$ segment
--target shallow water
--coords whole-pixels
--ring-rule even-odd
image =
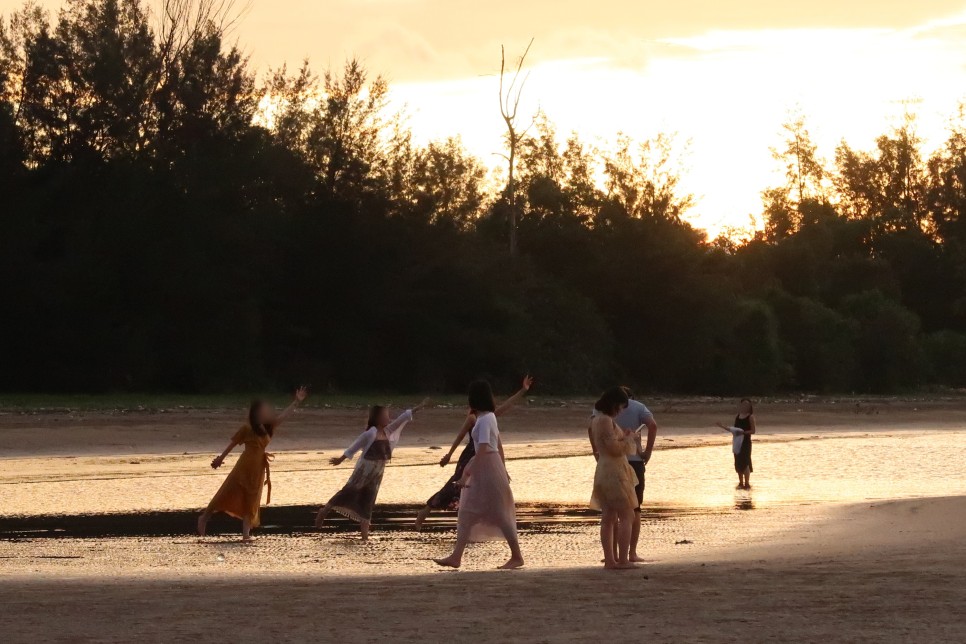
[[[736,492],[730,443],[725,436],[719,445],[655,451],[647,473],[646,507],[682,509],[749,509],[775,506],[966,494],[966,432],[942,431],[860,435],[832,435],[788,441],[757,440],[754,449],[753,492]],[[105,473],[74,478],[0,484],[0,516],[117,513],[196,509],[204,506],[227,474],[227,467],[218,472],[185,463],[169,471],[162,465],[143,474]],[[585,507],[590,495],[595,464],[591,456],[570,456],[559,458],[527,458],[527,446],[508,445],[508,468],[517,502],[535,505]],[[321,505],[346,481],[351,465],[331,469],[320,456],[280,454],[272,467],[273,505]],[[378,502],[385,505],[420,505],[442,485],[453,468],[440,469],[437,465],[389,465]],[[663,447],[674,446],[666,438]]]
[[[216,516],[207,539],[188,536],[194,527],[194,514],[217,488],[226,472],[206,472],[193,460],[166,471],[167,460],[142,475],[116,475],[107,465],[102,472],[69,479],[0,484],[0,558],[4,574],[104,575],[262,573],[387,574],[436,571],[431,558],[446,554],[453,538],[454,513],[435,513],[422,534],[411,530],[415,512],[453,470],[431,465],[390,465],[385,477],[370,543],[359,543],[354,523],[335,518],[319,535],[311,529],[314,510],[345,481],[350,469],[325,467],[320,456],[280,453],[273,467],[273,505],[264,509],[262,530],[254,546],[238,545],[238,521]],[[758,440],[754,449],[753,491],[736,491],[728,437],[718,445],[656,451],[648,470],[641,552],[649,559],[664,561],[710,557],[740,544],[763,543],[780,533],[803,535],[820,529],[824,509],[836,504],[888,499],[966,494],[966,432],[944,431],[859,435],[835,435],[797,440]],[[598,515],[586,510],[594,469],[592,457],[526,458],[528,446],[508,445],[509,468],[518,505],[521,540],[530,567],[599,566]],[[506,557],[505,544],[491,543],[474,546],[464,565],[470,569],[489,569]]]

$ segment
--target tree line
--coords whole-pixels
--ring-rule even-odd
[[[842,144],[831,161],[820,159],[803,118],[791,118],[775,155],[788,180],[763,192],[762,230],[746,241],[708,237],[685,220],[695,200],[680,187],[671,136],[640,142],[620,136],[609,151],[558,133],[546,117],[515,126],[511,186],[493,186],[487,167],[454,137],[419,146],[388,102],[389,84],[356,61],[319,73],[307,64],[257,77],[242,50],[227,39],[237,14],[231,0],[70,0],[55,17],[30,3],[0,22],[0,272],[4,285],[0,388],[10,391],[233,391],[311,382],[318,390],[462,390],[472,378],[485,377],[509,386],[523,370],[539,374],[546,391],[595,390],[618,379],[643,389],[685,393],[890,392],[929,386],[966,386],[966,118],[953,119],[946,145],[926,156],[911,116],[865,151]]]

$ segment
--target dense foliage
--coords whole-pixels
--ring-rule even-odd
[[[952,126],[946,147],[925,159],[911,119],[880,139],[872,152],[841,146],[831,165],[818,158],[802,119],[793,119],[776,157],[787,169],[787,184],[764,191],[764,230],[748,241],[710,240],[683,220],[693,200],[681,191],[666,136],[640,145],[622,138],[610,152],[558,134],[541,118],[519,145],[514,198],[490,184],[485,167],[454,138],[419,147],[387,106],[388,85],[355,62],[318,76],[306,65],[293,73],[280,69],[259,82],[238,49],[225,44],[228,2],[166,0],[153,15],[142,0],[72,0],[53,18],[31,5],[3,20],[0,40],[0,258],[4,303],[0,333],[1,389],[27,391],[167,390],[193,392],[253,389],[302,382],[333,389],[458,390],[480,375],[506,386],[526,369],[538,374],[546,391],[574,391],[623,380],[649,390],[762,394],[781,390],[885,392],[927,385],[966,386],[966,126]],[[520,256],[508,255],[508,209],[517,207]]]

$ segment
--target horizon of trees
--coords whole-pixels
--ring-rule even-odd
[[[572,134],[562,138],[544,115],[515,142],[513,193],[487,184],[487,168],[454,137],[419,146],[387,104],[389,84],[356,61],[317,74],[308,64],[256,77],[240,49],[225,42],[235,14],[232,0],[164,0],[153,14],[143,0],[72,0],[54,17],[30,3],[0,23],[0,267],[6,311],[0,337],[1,388],[10,391],[236,391],[306,382],[328,390],[458,391],[477,376],[510,388],[524,370],[538,375],[544,392],[575,392],[622,381],[648,391],[755,395],[785,391],[886,393],[930,386],[966,387],[966,116],[958,114],[943,148],[926,155],[911,114],[867,151],[840,144],[831,162],[820,158],[803,117],[790,118],[774,154],[786,180],[763,191],[762,229],[747,241],[708,237],[685,220],[695,198],[681,190],[670,136],[639,142],[619,135],[612,150],[601,150]],[[509,249],[515,220],[516,256]]]

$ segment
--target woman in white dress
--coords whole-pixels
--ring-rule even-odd
[[[477,419],[471,432],[476,452],[464,470],[463,477],[458,483],[463,488],[458,513],[457,539],[452,555],[435,561],[438,565],[459,568],[466,546],[473,542],[502,539],[506,541],[511,551],[511,558],[500,568],[509,569],[523,567],[524,560],[520,549],[516,526],[515,506],[496,417],[492,391],[488,383],[481,381],[472,384],[469,391],[469,406]]]

